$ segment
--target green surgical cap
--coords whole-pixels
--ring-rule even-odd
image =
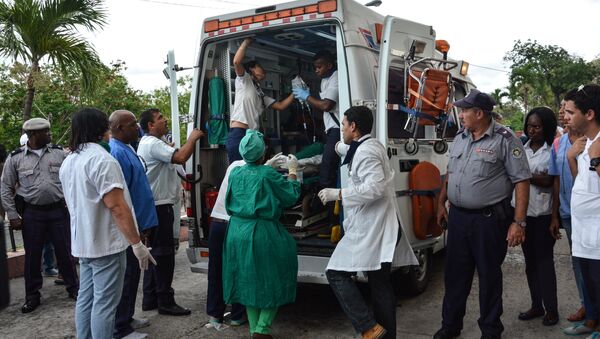
[[[239,151],[243,159],[248,163],[254,163],[258,161],[263,155],[265,150],[265,146],[263,138],[263,134],[255,130],[247,129],[245,135],[240,142],[239,147]]]

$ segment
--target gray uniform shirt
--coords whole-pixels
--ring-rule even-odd
[[[477,209],[496,204],[511,197],[515,182],[531,179],[531,174],[522,143],[514,134],[502,125],[493,122],[485,133],[479,140],[474,141],[471,132],[464,130],[458,133],[450,150],[450,158],[448,166],[448,180],[447,195],[451,204],[462,208]]]
[[[30,150],[28,146],[24,146],[19,150],[13,151],[6,160],[2,173],[0,192],[3,206],[6,210],[9,219],[18,219],[18,214],[16,210],[14,197],[15,193],[23,197],[26,203],[37,205],[44,205],[57,202],[63,198],[63,193],[61,184],[59,178],[59,170],[62,163],[66,156],[65,152],[59,146],[47,145],[43,149],[41,157]]]

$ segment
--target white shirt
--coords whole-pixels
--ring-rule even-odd
[[[593,141],[588,139],[584,150],[577,158],[578,173],[574,183],[571,199],[572,241],[572,250],[573,256],[590,259],[600,260],[600,178],[596,171],[589,171],[590,158],[588,151]],[[595,140],[600,137],[600,133],[593,139]]]
[[[124,251],[129,245],[125,237],[117,227],[116,223],[110,211],[102,201],[103,196],[115,189],[122,189],[126,201],[131,208],[132,215],[135,215],[127,186],[119,163],[101,146],[95,143],[86,143],[82,150],[76,153],[70,153],[63,162],[59,172],[59,177],[61,182],[66,203],[70,214],[71,240],[71,252],[74,257],[91,258],[101,257]]]
[[[235,77],[235,100],[230,119],[232,121],[237,121],[248,125],[249,128],[253,130],[259,130],[260,116],[264,109],[270,107],[276,100],[263,94],[261,89],[256,87],[254,82],[251,77],[246,71],[244,75]]]
[[[552,198],[552,187],[542,187],[531,184],[530,186],[528,210],[527,211],[527,216],[532,217],[536,217],[551,214]],[[530,169],[532,174],[548,173],[551,154],[551,148],[546,143],[534,153],[533,149],[530,146],[530,140],[524,146],[525,153],[527,157]],[[513,190],[513,196],[511,204],[514,208],[515,205],[515,194]]]
[[[178,201],[181,190],[181,181],[177,174],[176,165],[171,162],[176,149],[168,145],[165,141],[150,135],[144,135],[139,143],[137,153],[143,160],[146,166],[146,174],[148,178],[156,205],[174,204]]]
[[[211,217],[229,221],[230,217],[227,212],[225,206],[225,199],[228,186],[228,180],[230,173],[233,168],[245,165],[245,160],[238,160],[230,164],[226,171],[226,173],[221,184],[215,204],[212,210]]]
[[[345,218],[343,222],[345,234],[336,247],[329,261],[327,269],[351,272],[380,270],[381,263],[390,262],[394,267],[418,264],[406,235],[402,236],[396,247],[400,227],[396,207],[393,181],[394,173],[390,165],[385,147],[375,139],[371,138],[363,142],[357,149],[352,162],[352,170],[349,174],[350,178],[347,187],[342,189],[342,200]]]
[[[320,85],[321,89],[320,94],[320,98],[323,100],[328,99],[335,102],[335,106],[330,112],[334,114],[336,117],[339,123],[341,123],[339,116],[339,105],[338,74],[335,70],[329,78],[323,78]],[[340,128],[340,127],[331,116],[329,112],[324,112],[323,116],[325,131],[327,131],[332,128]]]

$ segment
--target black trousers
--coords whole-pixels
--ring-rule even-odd
[[[585,287],[588,293],[590,299],[590,303],[596,306],[596,310],[600,310],[600,260],[590,259],[578,257],[580,261],[581,269]]]
[[[223,247],[228,222],[215,221],[213,218],[210,225],[209,238],[209,262],[208,275],[207,308],[207,314],[222,321],[226,306],[223,297],[222,268]],[[245,311],[245,307],[237,303],[232,305],[231,320],[241,320]]]
[[[477,321],[483,335],[500,336],[504,328],[500,319],[503,312],[502,301],[502,273],[501,266],[507,253],[507,232],[512,219],[512,214],[501,216],[494,211],[472,213],[452,206],[449,211],[447,247],[445,269],[445,293],[442,311],[442,327],[453,332],[460,332],[463,327],[463,318],[465,314],[466,302],[470,292],[475,269],[477,269],[480,286],[479,302],[480,306],[480,317]]]
[[[557,303],[557,285],[553,254],[553,248],[556,240],[551,235],[549,231],[549,227],[551,220],[551,215],[546,215],[535,217],[527,217],[527,226],[525,230],[525,241],[522,245],[526,266],[526,275],[531,297],[531,308],[537,310],[542,310],[554,314],[558,314]]]
[[[116,310],[115,319],[115,325],[113,337],[119,339],[126,336],[134,331],[130,324],[133,319],[135,308],[136,299],[141,273],[139,266],[139,263],[133,252],[131,245],[126,251],[126,268],[121,298]]]
[[[322,160],[319,170],[319,183],[322,188],[333,188],[337,186],[337,175],[340,163],[340,158],[335,151],[335,145],[340,139],[340,128],[332,128],[327,131]]]
[[[396,311],[395,298],[390,275],[391,263],[382,263],[380,270],[367,272],[369,286],[371,291],[371,295],[373,306],[373,316],[369,311],[368,307],[361,294],[352,277],[356,273],[352,272],[331,270],[327,270],[326,274],[328,281],[342,308],[351,321],[356,331],[363,332],[373,327],[377,322],[386,329],[387,333],[384,338],[388,339],[392,339],[396,337]]]
[[[148,270],[144,273],[143,290],[143,304],[150,305],[157,303],[159,307],[168,306],[175,304],[174,295],[172,284],[174,274],[175,256],[175,248],[173,238],[173,233],[174,213],[172,204],[156,205],[158,220],[158,227],[151,228],[148,238],[151,249],[151,253],[158,265],[150,264]]]
[[[25,279],[26,299],[29,300],[39,299],[41,295],[39,291],[43,284],[43,280],[41,272],[41,263],[44,244],[47,239],[53,244],[59,270],[62,275],[68,292],[76,292],[79,288],[79,281],[75,265],[72,260],[71,256],[70,225],[70,218],[69,213],[66,207],[61,207],[49,210],[37,210],[31,207],[26,207],[23,216],[23,227],[22,232],[25,250]]]

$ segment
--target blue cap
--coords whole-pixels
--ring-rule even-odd
[[[453,105],[460,108],[469,108],[476,107],[480,108],[484,111],[491,112],[496,104],[495,100],[491,96],[476,89],[472,89],[467,96],[460,100],[454,102]]]

